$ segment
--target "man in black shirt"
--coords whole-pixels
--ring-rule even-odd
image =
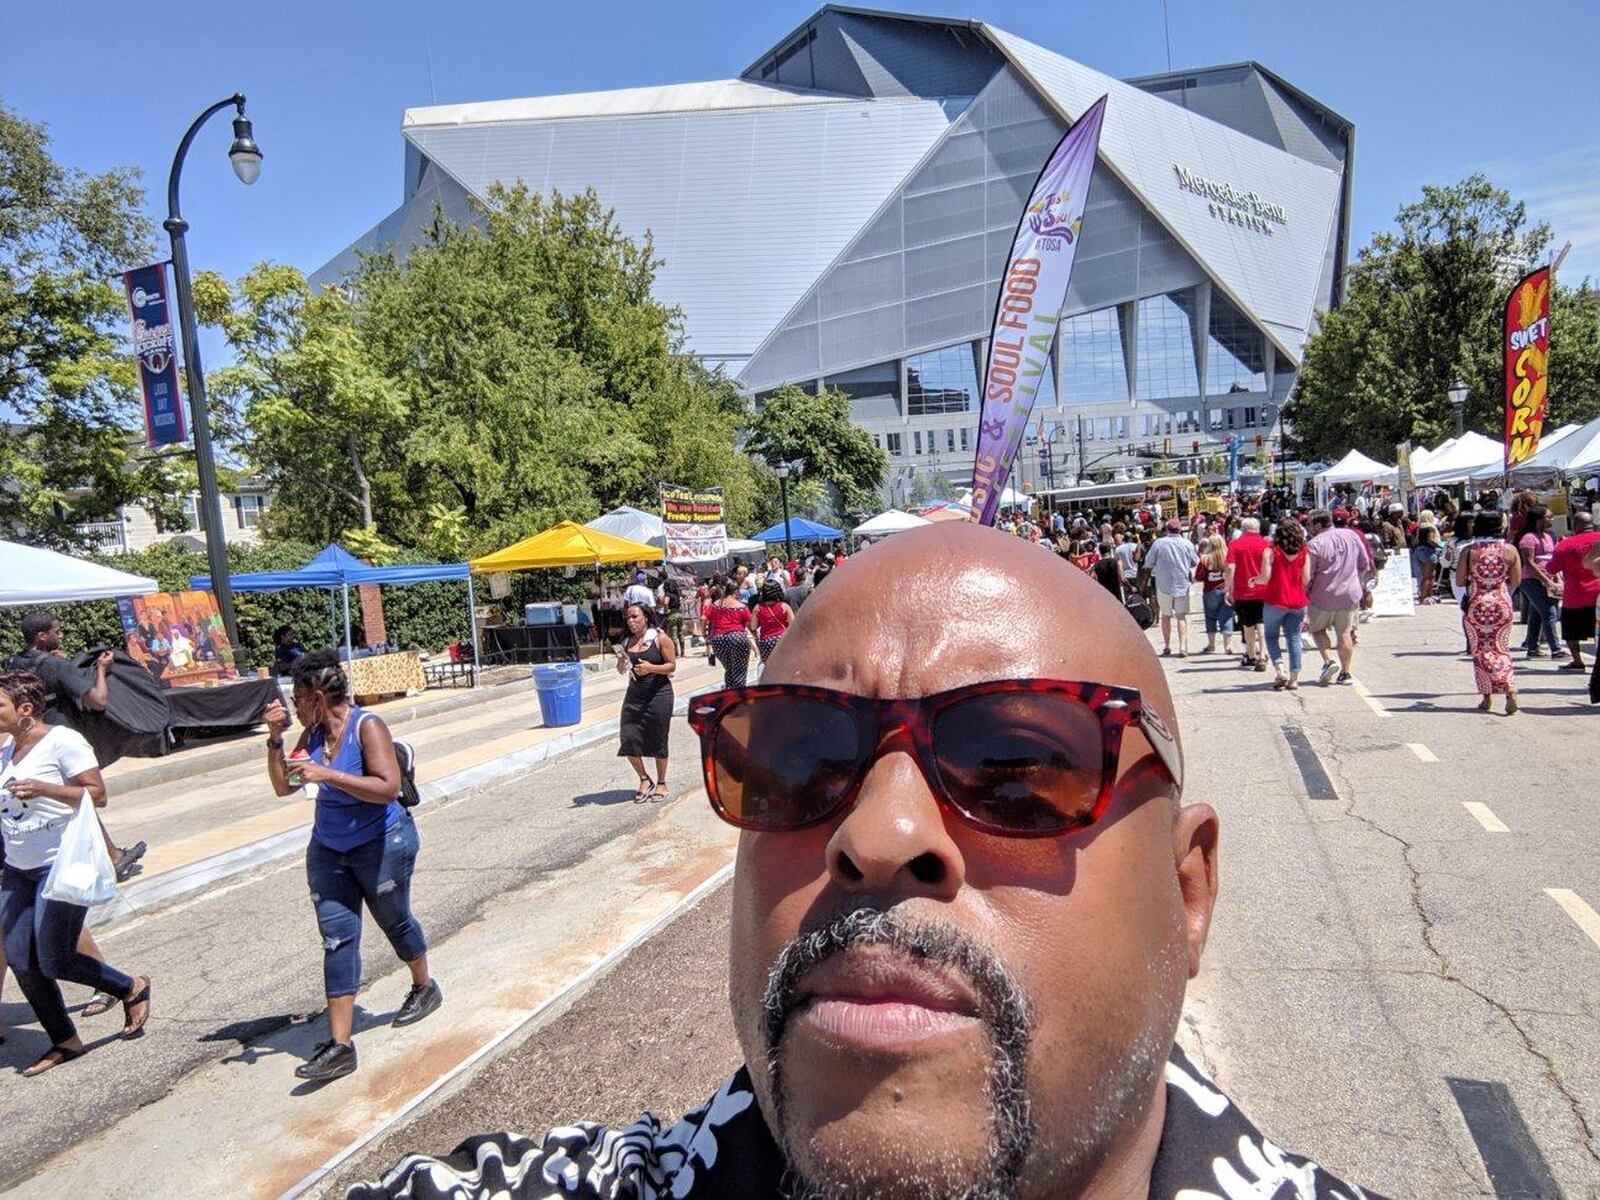
[[[1218,815],[1205,803],[1182,804],[1183,766],[1171,696],[1152,648],[1105,589],[1058,557],[974,524],[944,524],[897,535],[812,597],[767,664],[760,687],[697,695],[688,712],[706,753],[706,789],[719,815],[742,828],[733,886],[729,995],[744,1061],[704,1106],[669,1127],[648,1114],[623,1130],[575,1123],[534,1141],[500,1133],[467,1140],[446,1160],[412,1156],[351,1196],[660,1198],[837,1197],[1062,1200],[1084,1196],[1357,1200],[1369,1194],[1274,1146],[1173,1042],[1188,980],[1198,972],[1217,890]]]
[[[61,653],[62,629],[58,619],[50,612],[40,610],[26,613],[20,625],[26,647],[7,661],[7,669],[31,672],[43,680],[47,693],[44,720],[48,724],[73,726],[73,709],[103,712],[109,703],[108,675],[113,662],[112,651],[101,651],[90,668],[76,666]],[[148,848],[142,840],[126,848],[117,847],[102,824],[102,832],[120,882],[126,880]]]

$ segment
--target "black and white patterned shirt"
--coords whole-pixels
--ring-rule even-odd
[[[347,1193],[348,1200],[474,1200],[478,1198],[576,1200],[769,1200],[780,1195],[784,1162],[756,1103],[747,1071],[741,1066],[704,1105],[667,1127],[649,1113],[622,1130],[586,1123],[553,1129],[540,1142],[507,1133],[468,1138],[446,1159],[412,1155],[399,1162],[381,1182],[356,1186]],[[1267,1140],[1229,1099],[1175,1046],[1165,1070],[1167,1106],[1161,1140],[1151,1175],[1150,1200],[1383,1200],[1377,1194],[1337,1179],[1306,1158],[1286,1152]]]

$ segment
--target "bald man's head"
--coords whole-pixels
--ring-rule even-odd
[[[1159,1128],[1160,1080],[1189,976],[1197,970],[1215,890],[1216,817],[1207,806],[1176,807],[1174,782],[1136,724],[1123,731],[1105,814],[1086,830],[1048,837],[1004,836],[975,827],[938,797],[908,737],[887,728],[845,807],[808,829],[742,835],[736,871],[730,989],[736,1024],[764,1113],[796,1172],[822,1190],[889,1195],[956,1194],[983,1186],[1029,1195],[1075,1194]],[[767,664],[761,685],[804,685],[880,700],[924,698],[992,680],[1041,679],[1129,688],[1171,730],[1178,725],[1166,681],[1148,641],[1120,605],[1089,577],[1046,549],[977,525],[947,523],[898,535],[850,559],[808,601]],[[1052,780],[1101,766],[1043,724],[1010,725],[1012,710],[996,706],[986,730],[965,726],[966,743],[987,747],[977,785],[996,808],[1049,796]],[[752,734],[746,754],[776,777],[796,778],[800,742],[816,731],[799,715],[768,744]],[[937,757],[945,727],[935,722],[931,736]]]

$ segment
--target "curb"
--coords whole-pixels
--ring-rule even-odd
[[[631,952],[699,904],[708,895],[731,878],[734,865],[729,862],[641,930],[607,952],[604,957],[558,989],[531,1012],[517,1019],[454,1067],[281,1194],[279,1200],[295,1200],[311,1191],[362,1151],[433,1102],[448,1097],[456,1083],[502,1051],[536,1033],[544,1024],[560,1015]]]
[[[164,873],[130,893],[120,888],[114,899],[92,910],[86,923],[90,928],[99,928],[164,905],[207,886],[300,852],[309,842],[312,826],[308,823]],[[433,805],[522,773],[545,762],[619,733],[621,717],[611,717],[590,726],[579,726],[549,740],[421,785],[418,809]],[[691,696],[677,697],[673,710],[675,716],[686,712]]]

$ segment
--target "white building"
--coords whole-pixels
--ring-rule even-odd
[[[1122,82],[985,23],[828,5],[756,59],[737,79],[410,109],[404,114],[405,172],[403,204],[314,275],[334,283],[355,265],[358,250],[406,250],[440,210],[453,221],[478,221],[475,203],[497,182],[572,193],[593,186],[630,235],[651,231],[663,261],[657,296],[682,308],[690,350],[734,376],[758,398],[783,384],[841,387],[852,397],[856,419],[889,454],[900,484],[917,470],[969,477],[978,413],[978,378],[1001,273],[1021,207],[1044,160],[1069,123],[1103,93],[1110,97],[1062,332],[1035,411],[1036,450],[1018,469],[1023,485],[1137,462],[1137,452],[1209,457],[1229,434],[1277,441],[1278,419],[1318,313],[1338,302],[1347,255],[1353,129],[1349,122],[1262,66],[1244,62]]]

